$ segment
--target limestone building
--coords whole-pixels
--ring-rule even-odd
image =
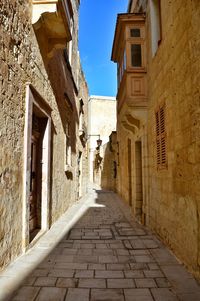
[[[89,158],[90,181],[95,183],[101,186],[101,176],[103,169],[103,161],[105,148],[111,134],[116,128],[116,98],[112,97],[102,96],[90,96],[88,104],[88,112],[89,116],[88,123],[88,136]]]
[[[117,183],[117,170],[119,165],[118,146],[117,135],[116,131],[112,131],[112,132],[109,137],[109,141],[103,146],[103,158],[101,174],[101,187],[104,189],[109,190],[116,191]]]
[[[199,115],[200,93],[199,85],[200,79],[200,58],[199,54],[200,36],[200,2],[194,0],[190,1],[138,0],[130,0],[127,13],[118,15],[112,53],[112,60],[118,64],[117,119],[117,138],[119,145],[119,162],[117,184],[117,191],[130,205],[134,214],[139,221],[150,226],[188,267],[196,276],[200,277],[199,261],[200,255],[199,248],[200,242],[199,231],[200,227],[199,210],[199,201],[200,197],[199,184],[200,165],[199,148],[200,143],[199,134],[200,120]]]
[[[15,1],[2,1],[0,8],[0,97],[0,234],[0,265],[1,269],[27,249],[62,215],[73,202],[86,193],[88,171],[86,138],[87,134],[87,112],[88,92],[87,85],[81,67],[78,49],[78,18],[79,0],[57,0],[53,1],[43,0]]]

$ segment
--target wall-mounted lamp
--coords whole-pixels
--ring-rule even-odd
[[[93,135],[89,135],[87,136],[87,140],[91,137],[98,137],[98,140],[96,140],[98,148],[99,147],[102,145],[102,140],[100,138],[100,134],[95,135],[91,134]]]
[[[102,145],[102,141],[103,140],[99,139],[95,142],[97,142],[97,146],[100,147]]]

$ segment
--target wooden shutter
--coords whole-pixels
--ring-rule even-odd
[[[156,114],[156,143],[157,159],[157,165],[158,167],[161,163],[161,155],[160,157],[161,152],[160,137],[160,124],[159,111],[157,111]]]
[[[157,162],[157,168],[159,169],[168,167],[167,166],[167,159],[166,140],[166,128],[165,124],[166,118],[166,108],[165,104],[161,106],[160,106],[155,115],[156,121],[156,144]]]

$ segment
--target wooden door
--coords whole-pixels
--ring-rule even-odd
[[[142,173],[142,146],[141,141],[136,141],[135,146],[135,171],[136,179],[135,183],[136,201],[135,210],[135,214],[137,218],[141,223],[142,220],[143,211],[142,213],[143,206],[143,192]]]
[[[31,149],[31,166],[30,185],[30,210],[29,223],[29,227],[30,233],[34,231],[37,227],[37,171],[38,163],[39,135],[38,133],[34,133],[32,134]]]
[[[132,152],[131,139],[128,139],[128,162],[127,160],[128,168],[128,182],[129,196],[128,194],[129,200],[129,206],[132,206]]]

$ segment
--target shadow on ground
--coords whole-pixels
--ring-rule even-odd
[[[35,268],[21,284],[21,286],[6,300],[21,301],[54,301],[58,300],[73,301],[129,301],[133,300],[137,301],[194,300],[200,300],[200,290],[198,284],[186,270],[177,262],[175,258],[149,230],[135,222],[131,217],[129,208],[123,204],[117,195],[111,192],[102,190],[95,190],[92,194],[94,199],[89,208],[69,231],[60,238],[59,242],[53,249]],[[24,255],[24,261],[29,260],[28,256]]]

